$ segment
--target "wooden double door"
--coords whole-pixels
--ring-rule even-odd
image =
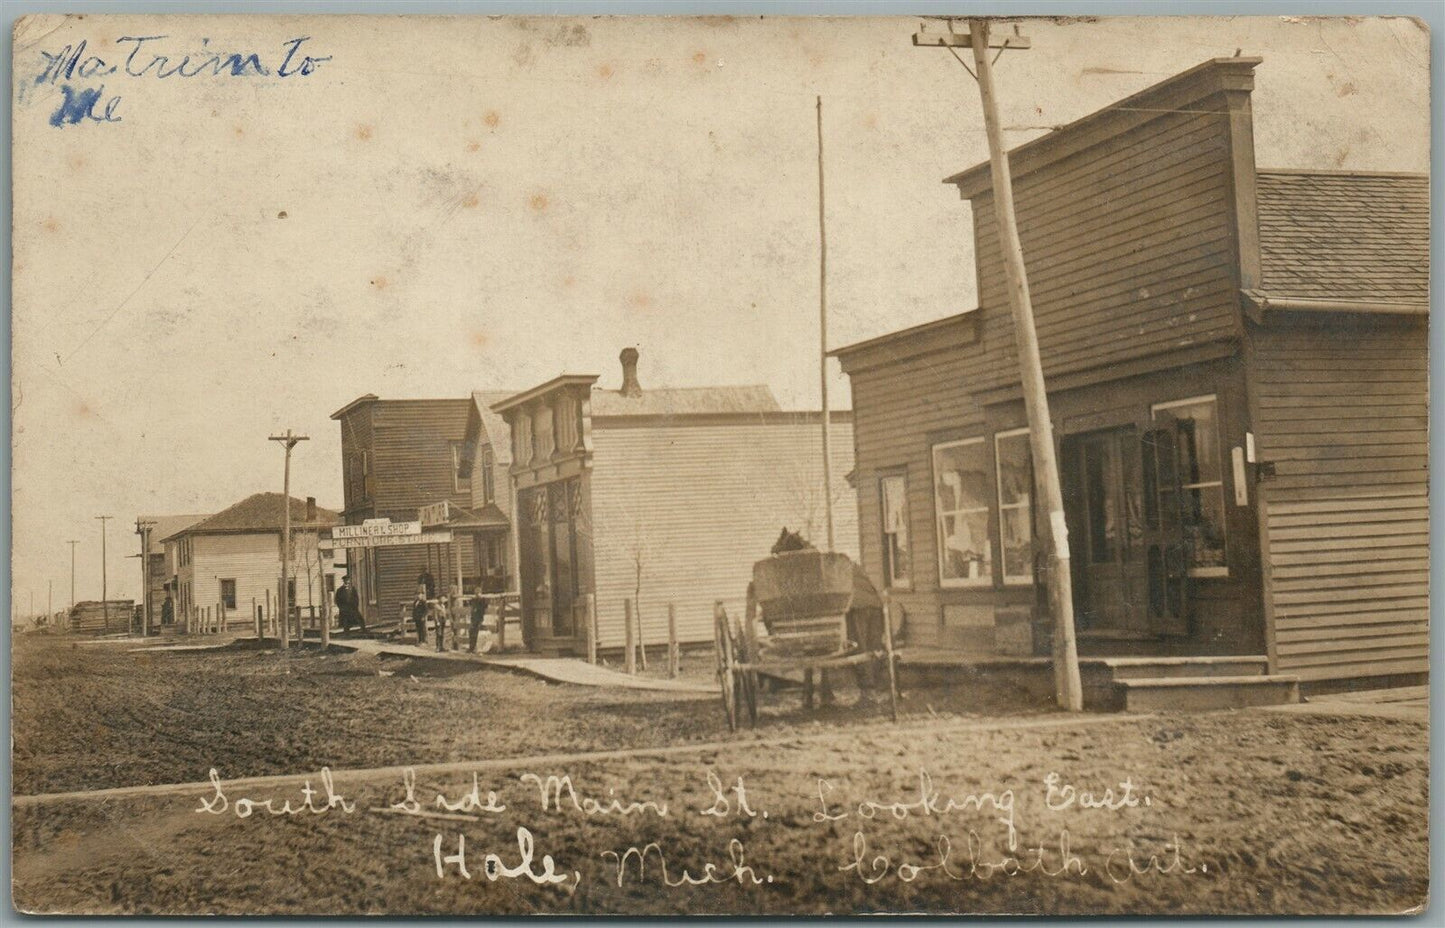
[[[581,481],[575,478],[520,491],[518,498],[521,518],[519,522],[520,573],[524,639],[530,649],[574,646],[579,635],[578,609],[586,583],[586,566],[590,559],[590,534],[586,530]]]
[[[1145,425],[1131,424],[1066,436],[1060,445],[1061,478],[1071,550],[1076,626],[1081,634],[1099,637],[1144,638],[1190,633],[1189,550],[1183,515],[1184,499],[1178,463],[1178,437],[1176,425],[1166,419]]]

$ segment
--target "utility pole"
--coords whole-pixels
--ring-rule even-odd
[[[106,535],[107,521],[114,517],[107,515],[93,517],[101,522],[102,546],[102,600],[104,620],[106,631],[110,631],[107,576]]]
[[[309,440],[309,436],[295,434],[289,427],[284,435],[271,435],[268,440],[283,443],[285,452],[283,487],[283,523],[281,560],[282,566],[280,589],[277,594],[280,607],[280,628],[283,648],[289,648],[290,614],[288,582],[289,566],[291,554],[291,531],[289,481],[290,462],[292,450],[298,442]],[[297,630],[298,636],[297,644],[300,648],[302,638],[299,618],[298,614]]]
[[[67,542],[71,549],[71,585],[70,606],[73,611],[75,604],[75,552],[76,546],[79,542],[76,540],[68,540]]]
[[[820,352],[819,359],[822,429],[822,461],[826,527],[827,552],[835,551],[835,539],[831,473],[831,445],[828,377],[826,285],[827,277],[827,248],[825,215],[824,158],[822,120],[822,99],[818,95],[816,105],[818,146],[818,195],[820,247]]]
[[[46,624],[49,624],[53,617],[53,580],[49,580],[47,590],[47,605]]]
[[[988,19],[969,18],[967,33],[955,33],[951,19],[946,33],[914,33],[914,46],[946,47],[967,68],[953,48],[966,46],[972,49],[988,141],[994,202],[1000,244],[1003,254],[1021,372],[1022,388],[1029,423],[1036,489],[1046,505],[1052,547],[1048,577],[1054,620],[1053,646],[1056,694],[1059,704],[1070,711],[1082,711],[1082,691],[1075,634],[1070,553],[1050,413],[1028,283],[1015,212],[1009,161],[1004,145],[989,49],[1029,48],[1029,40],[1017,34],[990,41]]]
[[[136,532],[141,538],[141,560],[143,611],[143,625],[141,633],[142,637],[147,637],[152,620],[152,601],[149,580],[149,543],[151,531],[157,523],[151,520],[144,520],[138,517],[136,521]]]

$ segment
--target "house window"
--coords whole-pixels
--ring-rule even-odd
[[[470,493],[472,482],[470,473],[464,473],[462,469],[464,454],[464,442],[455,441],[450,443],[454,491],[462,493]]]
[[[884,582],[886,588],[911,588],[911,553],[909,535],[906,477],[901,474],[883,476],[879,482],[882,519],[882,535]]]
[[[482,450],[480,457],[481,463],[481,475],[484,503],[491,503],[495,501],[494,457],[490,444]]]
[[[947,587],[985,586],[992,584],[992,549],[989,526],[990,490],[987,446],[983,437],[933,446],[933,463],[939,558],[940,584]]]
[[[1179,495],[1179,515],[1188,549],[1190,577],[1228,577],[1225,540],[1225,506],[1216,396],[1206,396],[1153,405],[1152,415],[1156,425],[1171,426],[1175,439],[1175,478]],[[1174,489],[1160,485],[1160,493]]]
[[[220,595],[224,608],[230,610],[235,610],[237,607],[236,579],[220,579]]]
[[[1027,584],[1033,581],[1033,516],[1032,507],[1034,479],[1031,458],[1029,429],[1025,428],[996,434],[995,442],[1002,568],[1004,584]]]

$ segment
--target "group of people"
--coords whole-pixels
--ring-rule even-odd
[[[458,650],[458,633],[463,614],[463,604],[455,586],[451,587],[446,597],[437,598],[435,588],[435,581],[428,570],[418,576],[416,597],[411,605],[418,646],[425,646],[427,623],[431,623],[434,632],[436,651],[447,651],[447,631],[450,627],[450,650]],[[477,652],[478,640],[485,624],[487,601],[485,597],[476,594],[471,600],[469,610],[468,649],[472,654]],[[482,650],[488,650],[491,642],[486,642]]]
[[[427,569],[417,577],[417,591],[411,609],[418,645],[425,646],[427,626],[429,622],[434,630],[436,651],[446,651],[446,634],[449,626],[451,633],[451,650],[458,650],[458,629],[463,613],[463,605],[454,585],[447,596],[439,599],[436,594],[436,581]],[[349,574],[344,576],[342,586],[336,590],[334,599],[343,631],[349,632],[355,626],[364,634],[367,626],[360,608],[359,596]],[[480,635],[484,627],[488,603],[485,597],[478,595],[472,598],[469,608],[469,651],[476,654]],[[490,649],[490,641],[483,643],[483,651]]]

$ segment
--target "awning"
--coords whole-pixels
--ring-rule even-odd
[[[449,517],[443,526],[449,529],[476,532],[489,531],[507,531],[510,527],[510,521],[495,503],[489,503],[479,509],[473,510],[453,504],[449,506]]]

